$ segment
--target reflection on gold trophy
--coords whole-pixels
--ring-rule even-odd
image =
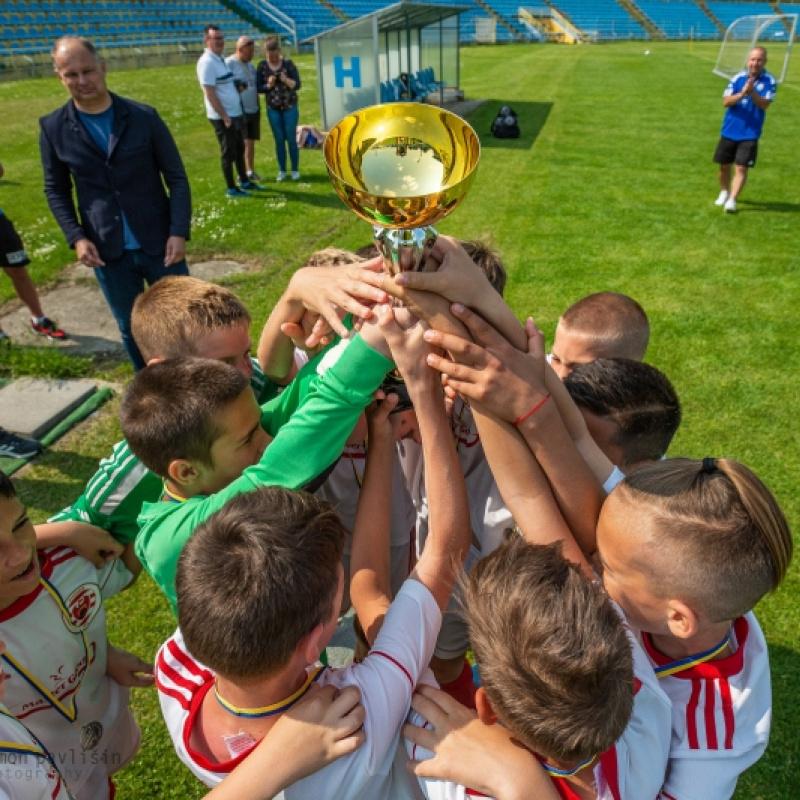
[[[374,226],[376,244],[384,258],[385,269],[391,273],[422,269],[437,235],[433,225],[450,213],[466,195],[474,179],[480,153],[479,139],[471,126],[457,115],[434,106],[412,103],[391,103],[366,108],[345,117],[329,133],[324,144],[324,153],[331,180],[338,194],[353,211]]]

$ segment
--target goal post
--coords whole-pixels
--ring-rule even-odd
[[[748,54],[755,47],[764,47],[768,52],[768,69],[775,77],[778,83],[783,83],[787,70],[793,41],[795,37],[799,14],[747,15],[737,19],[728,26],[717,59],[713,72],[729,80],[746,67]]]

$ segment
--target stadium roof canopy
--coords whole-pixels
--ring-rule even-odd
[[[446,92],[459,93],[460,22],[459,15],[473,7],[464,5],[430,4],[404,0],[329,29],[306,40],[314,43],[316,58],[322,123],[326,131],[346,115],[366,106],[409,99],[434,101],[432,92],[438,92],[440,102],[445,102]]]
[[[326,37],[356,23],[363,23],[366,19],[376,18],[379,32],[384,32],[423,28],[470,10],[474,10],[475,6],[419,3],[402,0],[401,2],[382,8],[361,17],[349,21],[308,38],[303,43],[313,42],[317,39]]]

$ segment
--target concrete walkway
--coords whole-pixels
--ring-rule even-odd
[[[78,355],[107,355],[125,357],[119,331],[91,268],[78,264],[66,269],[57,286],[49,290],[40,290],[39,295],[45,314],[55,320],[70,335],[68,340],[57,342],[48,340],[34,332],[30,326],[28,309],[16,298],[0,307],[0,324],[14,344],[58,347],[67,353]],[[229,275],[253,271],[256,267],[233,261],[224,260],[190,263],[190,273],[196,277],[212,281]]]

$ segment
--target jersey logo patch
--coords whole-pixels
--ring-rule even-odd
[[[88,583],[80,586],[67,598],[65,604],[70,618],[64,620],[67,628],[74,632],[86,629],[94,618],[102,602],[99,590],[95,584]]]

